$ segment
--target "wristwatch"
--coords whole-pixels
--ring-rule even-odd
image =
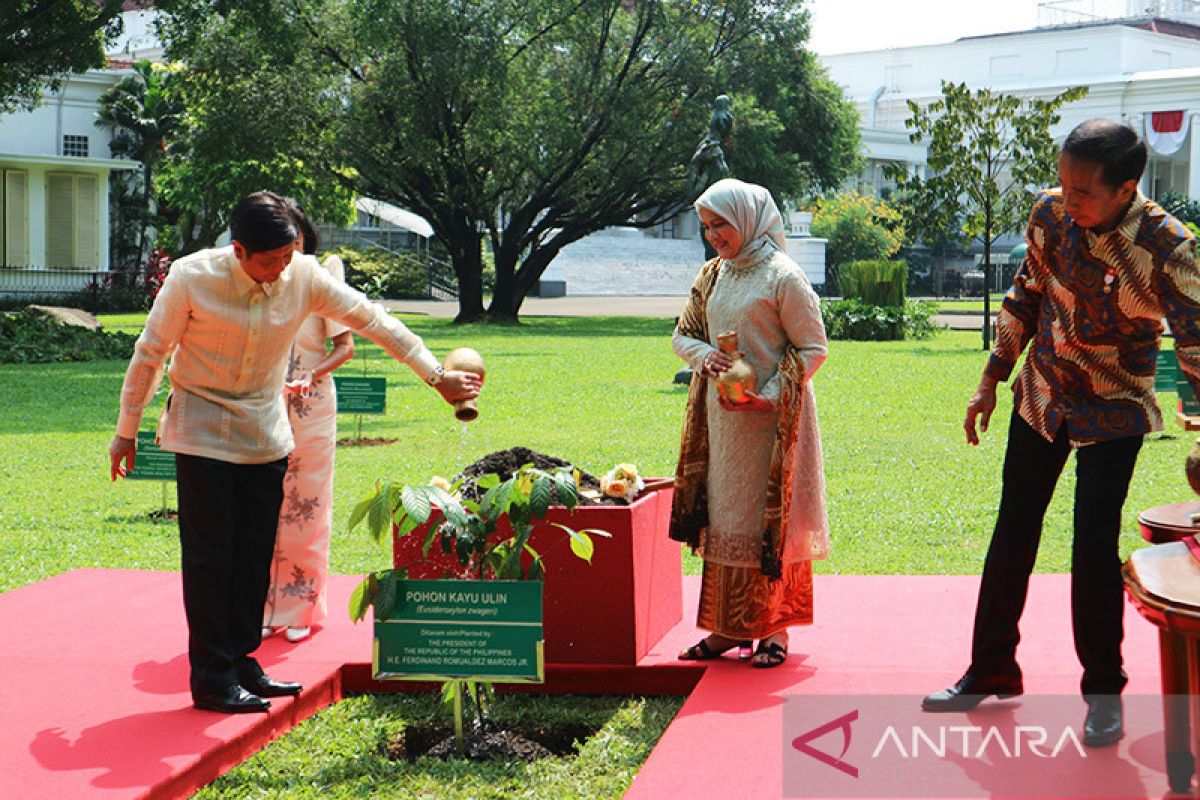
[[[438,365],[430,375],[425,379],[429,386],[437,386],[443,378],[445,371],[444,367],[442,365]]]

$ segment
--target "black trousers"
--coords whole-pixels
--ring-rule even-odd
[[[249,655],[261,644],[261,627],[287,464],[287,458],[265,464],[243,465],[197,456],[176,454],[183,597],[189,632],[188,647],[192,693],[213,692],[262,674],[261,666]]]
[[[1122,665],[1124,595],[1118,546],[1121,513],[1143,438],[1140,434],[1077,448],[1071,583],[1071,607],[1075,650],[1084,671],[1080,690],[1085,694],[1119,694],[1127,680]],[[1019,639],[1018,624],[1025,605],[1029,580],[1036,559],[1044,515],[1071,449],[1064,425],[1052,443],[1042,438],[1013,410],[1003,471],[1003,487],[999,513],[986,559],[975,616],[971,671],[980,674],[1021,677],[1015,654]]]

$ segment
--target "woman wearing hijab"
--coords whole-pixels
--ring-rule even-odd
[[[781,214],[766,188],[732,179],[714,182],[695,202],[704,235],[719,255],[702,267],[672,339],[675,352],[693,368],[675,487],[670,536],[700,552],[704,563],[697,625],[711,634],[678,656],[685,660],[708,660],[738,646],[749,656],[750,640],[759,640],[750,662],[756,667],[774,667],[786,660],[789,626],[812,624],[812,560],[828,556],[828,540],[821,447],[811,378],[827,356],[826,340],[817,296],[800,267],[787,256]],[[738,334],[738,348],[757,376],[758,391],[749,393],[745,402],[734,404],[718,396],[715,379],[732,365],[732,359],[715,346],[718,335],[732,331]]]

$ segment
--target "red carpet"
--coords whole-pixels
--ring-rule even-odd
[[[193,710],[188,696],[184,625],[177,574],[140,571],[80,570],[0,595],[0,629],[4,636],[4,657],[0,661],[0,798],[184,797],[317,710],[338,699],[344,685],[364,686],[370,651],[370,625],[351,626],[343,610],[356,577],[336,577],[331,583],[330,620],[309,641],[295,645],[273,637],[258,652],[264,668],[281,678],[304,682],[307,691],[297,700],[274,700],[271,715],[226,716]],[[784,742],[805,731],[786,729],[782,708],[786,696],[901,695],[916,698],[955,680],[965,665],[977,579],[970,577],[816,577],[817,626],[793,631],[790,659],[783,667],[762,672],[728,658],[709,666],[626,796],[640,800],[783,797]],[[1021,654],[1029,694],[1077,694],[1078,668],[1070,641],[1066,576],[1036,576],[1026,613]],[[580,668],[595,690],[684,692],[699,673],[673,658],[698,635],[686,620],[634,668]],[[1123,743],[1090,759],[1089,776],[1101,775],[1114,796],[1163,796],[1166,790],[1160,739],[1132,734]],[[1157,692],[1157,631],[1129,610],[1126,626],[1127,695]],[[961,796],[995,796],[998,790],[988,774],[975,775],[964,765],[978,789]],[[693,616],[698,580],[685,578],[685,619]],[[562,691],[564,671],[550,667],[550,689]],[[1071,786],[1046,786],[1048,794],[1072,794]],[[816,740],[813,745],[837,755],[838,748]]]

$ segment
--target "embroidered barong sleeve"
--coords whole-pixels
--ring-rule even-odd
[[[1013,285],[1004,298],[996,323],[994,346],[984,372],[998,382],[1009,378],[1019,357],[1037,330],[1038,317],[1043,295],[1040,282],[1045,258],[1044,245],[1044,231],[1033,224],[1032,218],[1026,235],[1027,251],[1023,261],[1015,276]],[[1037,216],[1038,210],[1035,206],[1033,214]],[[1039,198],[1039,206],[1045,199]]]
[[[804,380],[809,380],[827,357],[827,342],[820,309],[820,301],[803,274],[799,270],[782,272],[776,294],[780,322],[791,346],[796,347],[803,368]],[[780,376],[777,370],[760,389],[760,395],[776,404],[780,396]]]
[[[1157,287],[1165,317],[1175,338],[1175,349],[1181,371],[1200,398],[1200,269],[1197,265],[1194,239],[1189,239],[1179,244],[1165,262],[1160,276],[1161,285]]]
[[[393,317],[379,304],[369,300],[365,295],[337,280],[324,269],[315,269],[311,312],[341,323],[380,346],[393,358],[406,364],[423,380],[428,381],[440,364],[425,346],[422,339]]]
[[[345,268],[342,259],[336,255],[330,255],[320,264],[329,272],[333,275],[338,282],[345,283]],[[333,320],[325,319],[325,332],[326,338],[332,339],[350,329],[342,324]]]
[[[116,431],[117,435],[126,438],[135,438],[145,410],[161,382],[165,363],[186,330],[189,318],[189,300],[185,281],[174,272],[170,272],[164,282],[135,345],[134,354],[127,369],[121,393],[120,411]]]

